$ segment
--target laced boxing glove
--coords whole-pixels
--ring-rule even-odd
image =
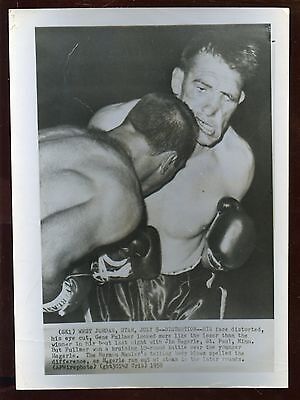
[[[214,271],[225,271],[237,269],[245,263],[253,251],[255,244],[255,231],[253,222],[250,217],[246,214],[241,205],[238,201],[230,197],[224,197],[219,202],[217,206],[217,213],[206,235],[206,244],[203,251],[202,264]]]
[[[120,281],[130,279],[138,279],[140,278],[148,280],[153,279],[160,274],[162,261],[161,260],[161,248],[159,234],[157,230],[151,226],[147,226],[138,230],[133,239],[126,243],[121,245],[115,250],[100,256],[97,261],[93,262],[91,266],[91,272],[95,280],[97,280],[101,285],[109,281]]]

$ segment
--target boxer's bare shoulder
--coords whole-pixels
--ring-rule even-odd
[[[115,128],[121,124],[124,120],[128,114],[131,109],[135,106],[139,99],[135,99],[125,103],[119,103],[111,105],[106,106],[98,110],[91,119],[88,125],[88,128],[94,128],[103,130],[108,131]]]
[[[101,144],[97,141],[86,136],[75,136],[47,141],[43,141],[40,145],[41,206],[42,219],[50,218],[59,213],[69,215],[71,210],[73,215],[84,213],[84,217],[93,230],[98,243],[105,244],[113,239],[117,240],[129,233],[137,226],[141,216],[143,203],[139,184],[130,162],[115,149],[105,143]],[[111,213],[112,209],[116,210],[112,217]],[[136,213],[131,211],[136,207]],[[110,224],[113,218],[114,223]]]

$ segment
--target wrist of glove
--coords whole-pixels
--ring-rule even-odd
[[[202,263],[207,267],[214,271],[225,271],[237,269],[244,265],[253,251],[255,244],[255,232],[254,223],[244,210],[238,201],[229,197],[225,197],[220,200],[217,206],[217,213],[206,235],[206,244],[204,247],[202,258]]]
[[[87,296],[90,290],[92,282],[89,275],[85,274],[77,273],[79,274],[72,274],[65,278],[63,282],[61,291],[56,298],[49,302],[43,304],[43,312],[48,313],[58,313],[61,317],[77,309],[83,303]]]
[[[140,278],[148,280],[153,279],[159,275],[161,271],[161,248],[159,235],[157,230],[151,226],[147,226],[138,230],[133,238],[112,251],[99,257],[97,261],[93,262],[91,266],[91,272],[95,280],[102,284],[103,284],[109,281],[121,281],[131,279],[138,279]]]

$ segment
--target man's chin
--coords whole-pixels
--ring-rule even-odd
[[[202,135],[204,136],[199,137],[197,141],[199,145],[203,146],[204,147],[211,148],[218,144],[222,139],[222,136],[221,136],[217,138],[213,138],[207,135]]]

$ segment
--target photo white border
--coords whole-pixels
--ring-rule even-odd
[[[273,164],[274,221],[275,309],[275,373],[252,374],[248,373],[191,373],[185,376],[184,387],[287,387],[287,344],[288,232],[288,113],[289,27],[289,9],[261,8],[123,8],[105,8],[101,9],[18,9],[9,11],[10,69],[11,97],[11,125],[13,236],[15,336],[17,388],[28,389],[48,388],[151,387],[182,387],[182,375],[172,374],[154,374],[124,375],[84,376],[84,383],[75,376],[44,376],[44,347],[42,314],[39,308],[42,302],[41,277],[41,254],[38,159],[36,70],[35,51],[35,27],[76,26],[177,25],[242,24],[271,24],[272,40],[272,80]]]

